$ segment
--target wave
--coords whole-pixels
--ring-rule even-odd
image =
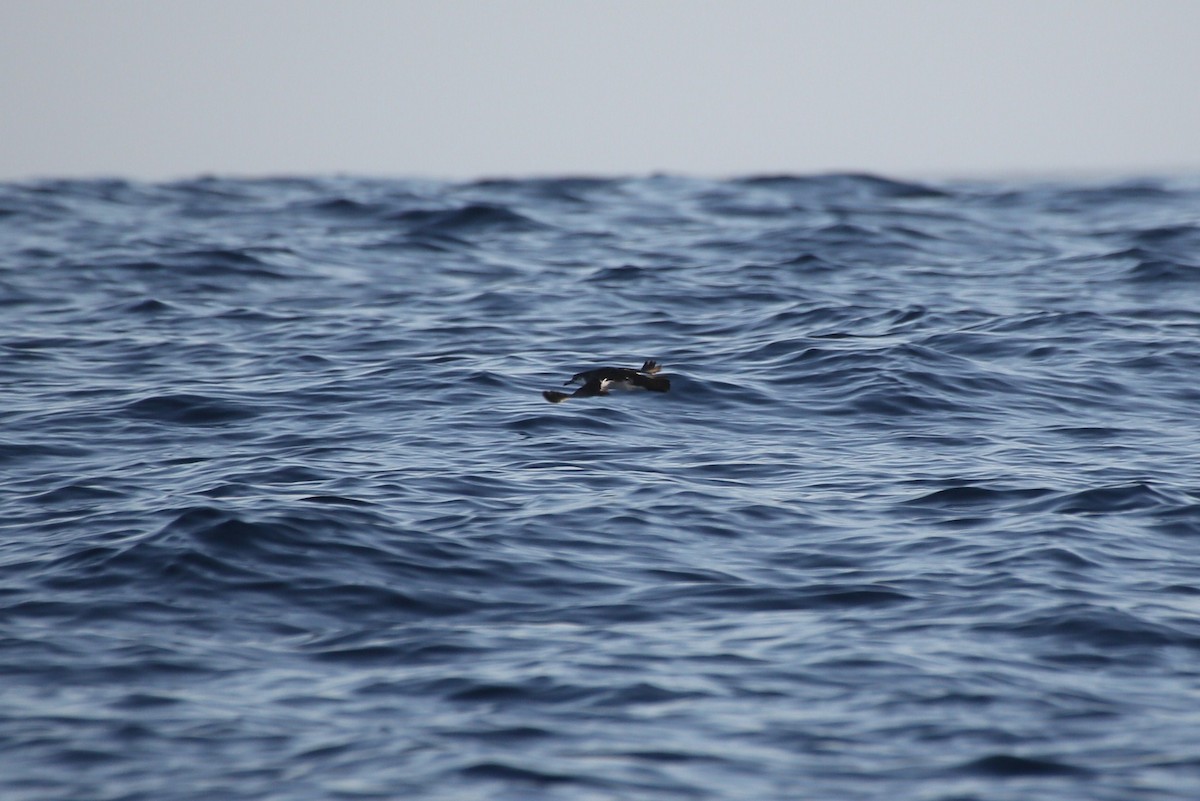
[[[868,173],[829,173],[815,176],[795,175],[769,175],[755,176],[739,179],[739,183],[746,186],[819,193],[825,197],[849,194],[859,194],[871,197],[900,199],[907,198],[943,198],[950,194],[947,190],[923,183],[898,180]]]
[[[178,797],[192,787],[210,797],[491,796],[778,798],[800,785],[817,797],[952,797],[1010,783],[1026,796],[1180,799],[1191,785],[1195,760],[1158,758],[1192,735],[1187,715],[1168,714],[1190,690],[1186,665],[1200,643],[1195,617],[1200,498],[1195,419],[1200,322],[1193,285],[1197,185],[1183,176],[1115,183],[925,182],[843,173],[716,180],[676,176],[416,181],[345,177],[37,182],[0,186],[0,355],[4,532],[0,571],[6,701],[0,743],[21,744],[0,780],[0,795]],[[658,359],[672,390],[545,402],[541,393],[591,365],[633,366]]]
[[[390,219],[405,226],[414,233],[422,234],[461,235],[485,230],[518,232],[538,229],[544,227],[529,218],[502,205],[486,204],[470,204],[459,208],[445,209],[414,209],[394,214]]]
[[[126,405],[123,412],[131,417],[166,423],[190,425],[211,425],[245,420],[255,417],[258,413],[253,407],[212,396],[184,393],[177,393],[147,397]]]

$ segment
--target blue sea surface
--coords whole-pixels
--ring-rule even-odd
[[[0,184],[0,795],[6,801],[610,800],[1193,801],[1200,796],[1200,179],[1184,176],[1132,180],[910,183],[867,174],[701,179],[668,176],[443,182],[346,178],[44,181]],[[634,367],[657,358],[672,389],[546,402],[540,394],[590,366]]]

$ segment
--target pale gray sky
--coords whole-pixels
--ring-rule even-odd
[[[676,172],[705,175],[860,170],[915,176],[1145,172],[1200,168],[1200,2],[1192,0],[432,0],[421,2],[278,0],[0,0],[0,178],[109,175],[157,179],[201,174],[354,174],[439,177]]]

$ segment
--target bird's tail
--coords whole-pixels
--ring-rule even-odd
[[[662,370],[661,366],[656,360],[646,360],[639,371],[646,374],[653,374]]]
[[[551,403],[558,403],[563,401],[570,397],[570,395],[566,393],[555,391],[551,391],[547,390],[542,393],[544,398]]]

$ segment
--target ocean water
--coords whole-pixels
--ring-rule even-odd
[[[866,174],[704,180],[674,177],[451,182],[331,179],[27,182],[0,186],[0,792],[5,801],[171,801],[186,799],[561,799],[997,801],[1039,799],[1194,801],[1200,788],[1200,180],[1188,177],[1088,182],[905,182]],[[649,357],[662,362],[672,390],[545,402],[540,392],[593,365],[636,367]]]

